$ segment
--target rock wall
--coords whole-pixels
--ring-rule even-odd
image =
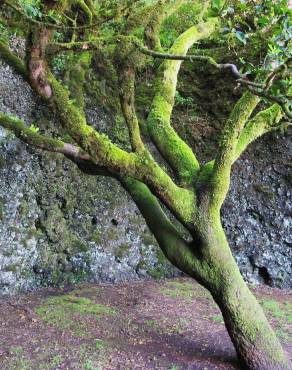
[[[4,294],[44,286],[77,282],[82,280],[115,282],[132,279],[169,276],[179,273],[164,258],[133,202],[118,184],[112,179],[84,175],[72,164],[61,156],[32,149],[15,139],[11,134],[0,129],[0,292]],[[288,145],[291,133],[284,137],[275,134],[255,143],[234,166],[231,189],[223,210],[223,222],[235,255],[243,274],[247,280],[285,288],[292,287],[291,273],[292,217],[291,192],[291,164],[292,152]],[[34,95],[28,86],[5,65],[0,65],[0,110],[18,116],[29,122],[37,122],[43,127],[48,127],[48,122],[54,119],[51,114]],[[99,122],[99,126],[106,126],[108,118],[100,108],[94,108],[89,112],[89,118]]]

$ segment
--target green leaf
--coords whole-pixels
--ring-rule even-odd
[[[224,3],[224,1],[222,0],[212,0],[212,2],[211,6],[213,10],[219,11],[222,7]]]
[[[244,33],[240,31],[236,31],[235,34],[236,38],[241,42],[244,44],[248,43],[247,42],[247,39],[245,33]]]

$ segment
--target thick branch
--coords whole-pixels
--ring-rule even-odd
[[[280,106],[275,104],[269,108],[259,112],[257,115],[246,124],[240,135],[237,145],[235,154],[234,161],[235,162],[247,147],[251,143],[266,133],[279,129],[281,125],[279,123],[283,117],[283,113]]]
[[[251,143],[265,134],[272,131],[277,130],[281,127],[281,120],[283,117],[283,113],[280,106],[276,104],[256,114],[251,120],[247,122],[240,135],[237,144],[233,159],[232,164],[236,161]],[[199,184],[203,183],[206,184],[210,181],[210,178],[213,172],[215,160],[212,160],[204,165],[201,169],[200,173]]]
[[[52,152],[61,153],[68,157],[73,158],[80,161],[87,161],[90,159],[89,155],[85,153],[79,148],[70,144],[64,142],[60,140],[49,137],[38,133],[35,128],[27,127],[22,120],[16,118],[5,114],[0,112],[0,126],[14,133],[16,137],[29,145],[43,150]]]
[[[151,137],[161,153],[174,170],[175,170],[183,182],[188,183],[192,182],[199,168],[199,164],[194,154],[191,149],[177,134],[170,124],[170,120],[173,107],[178,75],[182,61],[180,60],[167,60],[160,65],[159,74],[155,82],[155,93],[150,112],[147,121]],[[190,28],[177,39],[171,49],[171,52],[178,53],[182,55],[186,54],[188,50],[195,42],[208,36],[214,31],[217,21],[211,20],[203,24],[201,24]]]
[[[192,269],[195,263],[193,250],[194,246],[186,242],[175,227],[171,222],[162,209],[158,201],[144,184],[131,178],[126,177],[119,180],[129,193],[138,207],[148,226],[155,237],[160,247],[167,258],[171,262],[182,271],[191,275],[193,273]],[[190,263],[192,260],[192,266]]]
[[[28,73],[26,68],[25,65],[21,59],[14,54],[4,42],[0,40],[0,58],[6,63],[13,68],[14,71],[18,74],[25,78],[29,77],[28,76]]]
[[[216,157],[211,180],[210,191],[210,207],[218,212],[224,200],[229,188],[230,182],[230,175],[231,167],[235,157],[235,153],[238,142],[239,136],[244,126],[260,100],[260,98],[246,91],[235,105],[223,130],[222,136],[219,143],[218,153]]]
[[[128,177],[119,179],[128,192],[129,192],[138,206],[148,225],[155,236],[160,246],[167,257],[171,261],[178,267],[182,269],[184,265],[182,263],[182,258],[186,253],[190,253],[190,248],[164,213],[160,206],[158,201],[144,184]],[[63,154],[79,166],[82,171],[88,174],[95,175],[111,175],[93,162],[88,154],[84,153],[81,149],[73,145],[38,133],[32,128],[25,126],[24,122],[16,118],[0,113],[0,125],[6,129],[11,131],[20,139],[24,142],[34,147],[47,151]]]

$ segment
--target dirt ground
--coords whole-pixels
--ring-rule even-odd
[[[150,369],[187,370],[239,369],[234,348],[225,329],[220,312],[207,291],[188,278],[181,278],[173,280],[133,282],[113,285],[105,284],[84,284],[63,289],[45,289],[0,300],[0,370],[49,369],[107,370],[116,369]],[[292,292],[264,287],[258,287],[253,289],[290,357],[292,353]]]

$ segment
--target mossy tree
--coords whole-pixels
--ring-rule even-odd
[[[232,165],[249,144],[265,133],[280,128],[283,120],[291,119],[291,81],[289,77],[291,41],[287,35],[291,13],[287,1],[256,1],[256,6],[250,6],[249,2],[172,0],[146,1],[82,0],[24,1],[2,0],[1,22],[8,30],[17,26],[26,40],[25,60],[21,60],[10,50],[5,39],[0,42],[0,57],[19,73],[56,113],[60,127],[70,138],[66,141],[43,134],[33,125],[28,126],[19,119],[0,112],[0,125],[31,146],[63,154],[89,175],[115,177],[131,195],[165,255],[174,265],[208,289],[221,310],[227,329],[243,367],[249,369],[289,369],[289,363],[261,308],[243,280],[229,247],[220,219],[220,211],[229,188]],[[223,130],[214,160],[204,165],[198,161],[193,150],[180,137],[170,124],[179,71],[183,60],[206,64],[233,75],[239,85],[244,88],[242,96],[235,104]],[[119,89],[120,108],[128,129],[131,151],[121,148],[87,122],[83,89],[93,54],[102,56],[107,77],[114,80]],[[274,48],[262,64],[254,68],[254,80],[239,71],[235,64],[214,61],[211,49],[221,24],[229,14],[230,34],[245,45],[247,36],[262,49],[269,45]],[[156,147],[168,165],[166,170],[156,161],[145,140],[135,108],[135,83],[137,74],[144,73],[154,57],[158,59],[151,67],[155,75],[151,104],[146,122],[148,137]],[[191,13],[185,30],[171,40],[171,47],[165,50],[160,33],[162,25],[182,9]],[[53,73],[52,60],[57,55],[68,51],[74,60],[65,82]],[[162,203],[189,233],[188,241],[183,237],[163,209]],[[279,52],[268,40],[279,40],[286,31]],[[203,52],[199,46],[193,49],[192,55],[187,55],[188,50],[204,40],[206,46]],[[259,21],[256,14],[259,10],[265,14]],[[246,17],[240,24],[240,16]],[[279,32],[279,24],[284,25]]]

